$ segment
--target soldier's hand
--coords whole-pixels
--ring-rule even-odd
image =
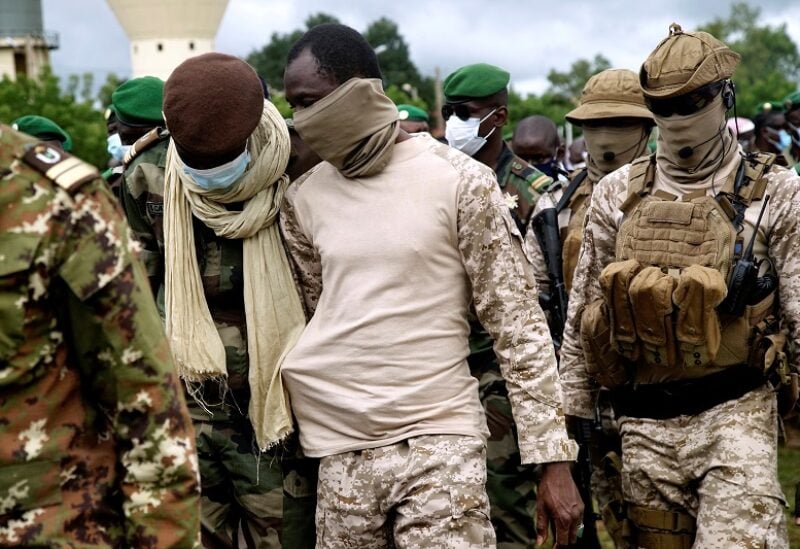
[[[537,545],[541,545],[547,541],[549,526],[553,526],[555,541],[554,549],[571,545],[577,542],[578,530],[582,521],[584,506],[577,488],[573,482],[569,462],[556,462],[544,464],[538,494],[536,523],[537,533]]]

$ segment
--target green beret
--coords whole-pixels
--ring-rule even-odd
[[[786,96],[783,101],[785,111],[791,111],[795,109],[800,107],[800,91],[795,91]]]
[[[398,104],[397,107],[399,114],[399,119],[402,121],[420,121],[429,122],[429,114],[424,110],[416,106],[407,104]]]
[[[118,120],[125,125],[135,127],[151,127],[163,124],[162,112],[164,81],[156,77],[147,76],[128,80],[119,86],[112,94],[112,106]]]
[[[506,88],[510,79],[510,75],[507,71],[495,66],[483,63],[464,66],[446,77],[443,84],[443,92],[447,101],[457,100],[462,101],[490,96]]]
[[[771,112],[783,112],[784,108],[784,103],[781,101],[767,101],[765,102],[759,103],[756,109],[756,114]]]
[[[48,118],[36,115],[28,115],[19,118],[14,121],[12,125],[14,129],[38,138],[45,141],[59,141],[65,151],[69,152],[72,148],[72,143],[70,135],[56,123]]]

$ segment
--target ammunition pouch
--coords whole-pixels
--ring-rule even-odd
[[[611,340],[618,354],[631,361],[635,361],[639,358],[640,353],[633,310],[629,297],[629,289],[632,281],[642,268],[639,261],[632,260],[614,262],[605,267],[600,276],[599,282],[609,309],[611,336]]]
[[[639,272],[631,281],[628,291],[635,318],[636,331],[642,343],[642,352],[644,360],[649,364],[673,368],[677,365],[676,351],[674,343],[675,339],[672,316],[673,308],[672,294],[675,287],[675,279],[671,276],[664,273],[657,267],[647,267]]]
[[[691,549],[696,534],[696,520],[688,513],[647,508],[629,504],[627,508],[627,516],[630,522],[632,547],[644,547],[648,549]]]
[[[599,299],[584,309],[581,318],[580,338],[584,354],[587,373],[601,385],[605,387],[612,388],[623,385],[631,378],[626,368],[626,362],[615,350],[612,345],[610,316],[608,308],[604,300]]]
[[[702,367],[714,361],[718,353],[721,341],[721,331],[719,319],[715,309],[724,298],[727,292],[726,282],[719,271],[698,265],[692,265],[681,272],[673,298],[678,311],[676,326],[676,336],[684,364],[688,367]]]

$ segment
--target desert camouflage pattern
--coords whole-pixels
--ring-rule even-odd
[[[199,479],[192,427],[143,267],[136,256],[136,246],[105,182],[98,176],[73,186],[55,183],[19,158],[37,142],[0,124],[0,287],[0,546],[75,547],[191,547],[199,545]],[[43,145],[38,153],[54,165],[61,160]]]
[[[279,449],[259,455],[252,428],[247,413],[250,396],[248,377],[249,368],[243,292],[243,258],[241,241],[221,238],[198,220],[193,218],[198,261],[207,303],[225,348],[228,377],[224,383],[214,380],[192,385],[186,398],[197,435],[197,442],[203,498],[201,507],[204,545],[213,547],[231,545],[239,532],[260,547],[280,547],[284,528],[282,499],[284,494]],[[151,282],[159,303],[163,304],[164,237],[163,220],[164,170],[169,139],[160,139],[139,151],[126,168],[121,193],[121,204],[137,239],[141,242]],[[301,523],[299,536],[313,544],[313,534]],[[290,507],[297,503],[288,497],[286,504]]]
[[[775,398],[771,389],[766,385],[735,400],[728,401],[694,416],[681,416],[665,420],[623,417],[618,421],[623,443],[623,494],[627,502],[647,508],[670,511],[678,509],[686,511],[696,518],[697,528],[694,547],[713,549],[741,547],[789,548],[784,511],[785,501],[777,478],[777,411]],[[686,490],[685,486],[695,486],[697,490]]]
[[[317,549],[369,548],[373,549],[399,547],[412,549],[423,548],[481,549],[495,547],[495,536],[489,518],[489,504],[484,485],[486,481],[486,457],[484,442],[478,438],[455,435],[431,435],[411,438],[396,444],[376,448],[338,454],[322,458],[319,475],[317,518]],[[387,520],[386,509],[394,509],[393,520]]]
[[[685,505],[702,492],[709,503],[706,509],[688,506],[688,512],[698,513],[698,534],[729,529],[737,536],[725,509],[741,502],[726,497],[722,507],[711,507],[711,495],[720,486],[718,477],[741,486],[744,479],[731,468],[732,477],[727,478],[727,463],[743,463],[746,470],[761,470],[764,474],[752,488],[758,494],[759,483],[765,482],[775,489],[762,494],[779,502],[782,498],[775,477],[775,442],[772,437],[766,442],[758,437],[773,436],[776,426],[774,414],[757,414],[745,405],[737,406],[736,402],[763,399],[758,390],[735,401],[721,404],[696,417],[683,416],[654,425],[647,420],[624,418],[623,441],[623,467],[627,478],[634,474],[653,477],[670,468],[671,474],[694,478],[682,497]],[[595,187],[588,213],[581,254],[570,299],[567,325],[561,355],[561,375],[565,393],[565,409],[568,414],[588,418],[593,418],[598,387],[587,375],[579,339],[580,315],[588,304],[602,297],[598,281],[602,268],[615,260],[616,235],[622,220],[620,206],[627,197],[628,165],[602,179]],[[800,214],[800,178],[793,172],[774,165],[767,177],[766,193],[771,197],[756,237],[754,252],[758,259],[769,257],[779,278],[780,315],[792,345],[797,346],[800,309],[800,236],[797,219]],[[672,450],[660,437],[677,439],[678,435],[704,437],[721,445],[723,441],[716,436],[723,430],[735,444],[706,449],[695,454],[697,460],[707,459],[703,468],[688,460],[659,461],[661,454]],[[749,242],[762,202],[757,200],[746,211],[742,235],[745,242]],[[657,170],[654,191],[669,182]],[[763,510],[750,507],[748,524],[752,523]],[[782,540],[782,523],[775,522],[773,535]],[[623,490],[626,498],[634,498],[629,480]],[[717,545],[709,544],[702,547],[748,546],[723,542]],[[792,371],[798,370],[798,356],[790,357]],[[712,196],[713,191],[709,180],[703,188]],[[771,409],[774,395],[770,392],[766,408]],[[671,185],[668,190],[674,194],[677,186]],[[746,482],[755,482],[748,473]],[[711,468],[724,462],[726,467]]]

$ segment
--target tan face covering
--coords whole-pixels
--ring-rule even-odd
[[[632,126],[616,127],[607,126],[599,127],[584,127],[583,132],[588,153],[587,164],[590,179],[595,183],[606,175],[644,154],[646,150],[648,134],[643,126],[637,124]]]
[[[381,81],[377,79],[352,78],[331,93],[308,108],[297,111],[294,116],[295,129],[307,145],[324,160],[330,162],[347,178],[366,177],[380,172],[389,161],[399,129],[398,112],[394,104],[383,92]]]
[[[724,161],[723,157],[737,150],[732,145],[732,137],[725,127],[725,109],[720,95],[708,105],[696,113],[685,116],[673,115],[669,117],[654,116],[659,132],[657,152],[657,161],[659,168],[673,181],[683,183],[698,181],[708,178]]]

